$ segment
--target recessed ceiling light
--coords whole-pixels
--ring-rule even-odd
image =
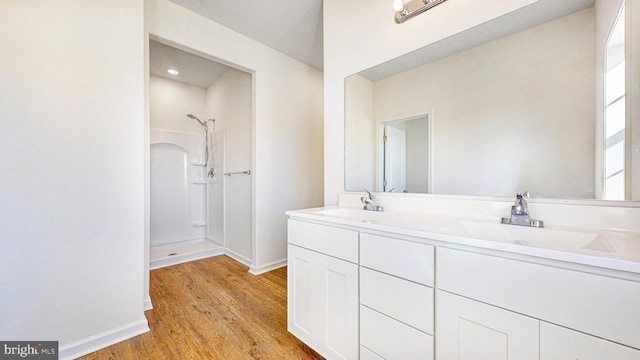
[[[177,75],[180,73],[177,70],[173,69],[168,69],[167,72],[172,75]]]

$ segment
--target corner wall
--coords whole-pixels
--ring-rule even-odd
[[[3,165],[0,181],[0,237],[1,241],[0,282],[0,340],[59,340],[61,358],[75,357],[149,330],[143,313],[144,245],[143,179],[144,131],[143,1],[117,0],[84,2],[66,0],[54,1],[17,0],[0,2],[0,131],[0,161]]]

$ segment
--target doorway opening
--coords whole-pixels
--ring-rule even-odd
[[[150,73],[149,78],[150,157],[149,232],[149,268],[153,269],[207,257],[225,254],[246,265],[251,265],[252,249],[252,134],[253,74],[172,45],[154,37],[149,42]]]
[[[380,123],[379,135],[379,147],[380,151],[378,165],[379,183],[384,192],[421,193],[430,193],[431,187],[430,175],[431,171],[431,124],[428,113],[424,115]]]

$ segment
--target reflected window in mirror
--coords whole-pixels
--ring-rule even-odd
[[[604,154],[605,167],[604,178],[604,199],[609,200],[625,200],[626,195],[625,162],[626,145],[625,138],[626,121],[625,70],[625,8],[623,3],[615,22],[606,45],[605,96],[605,136],[604,143],[605,147]]]

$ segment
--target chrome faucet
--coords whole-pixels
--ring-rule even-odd
[[[544,227],[543,221],[531,219],[529,214],[528,205],[525,197],[529,197],[529,192],[527,191],[522,194],[518,193],[515,200],[514,204],[511,208],[511,216],[508,218],[503,217],[501,220],[501,224],[507,224],[524,226],[537,227]]]
[[[364,210],[375,211],[384,211],[383,207],[378,205],[376,201],[376,199],[372,192],[369,191],[365,189],[364,191],[369,195],[361,197],[361,201],[364,205]]]

